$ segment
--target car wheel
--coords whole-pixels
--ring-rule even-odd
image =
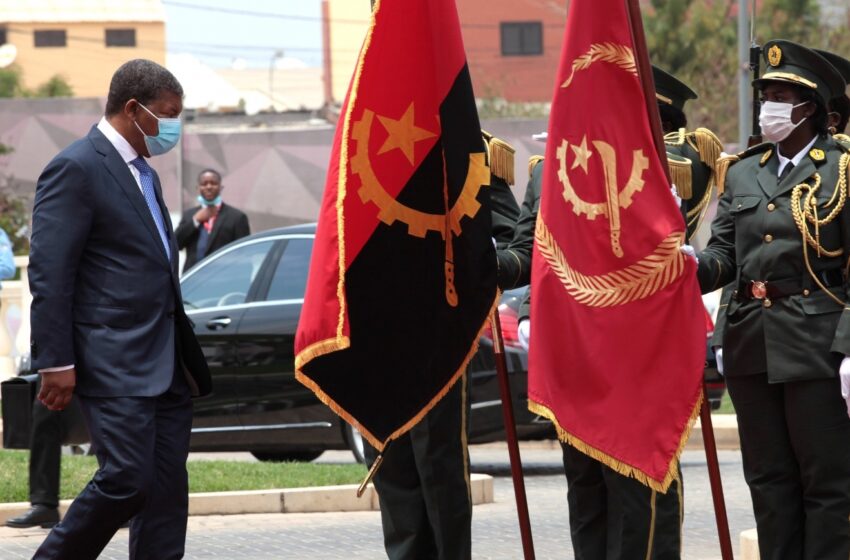
[[[323,450],[293,450],[291,451],[251,451],[252,455],[259,460],[265,462],[309,462],[319,457],[323,452]]]
[[[364,464],[366,463],[364,448],[364,441],[362,436],[358,430],[349,424],[345,423],[345,438],[352,453],[357,463]]]

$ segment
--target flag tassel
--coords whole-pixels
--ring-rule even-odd
[[[366,476],[357,489],[356,494],[357,498],[361,498],[367,487],[374,477],[381,466],[386,452],[389,447],[389,442],[385,447],[383,452],[378,455],[369,470]]]

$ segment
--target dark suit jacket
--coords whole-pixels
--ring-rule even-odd
[[[250,234],[250,229],[247,216],[239,210],[222,202],[221,207],[210,234],[205,256],[234,241]],[[175,233],[178,247],[187,251],[183,272],[187,271],[198,261],[197,254],[197,249],[200,227],[195,227],[192,217],[201,208],[198,206],[186,211],[183,215]]]
[[[168,233],[172,256],[170,263],[141,190],[119,153],[95,126],[90,133],[58,154],[45,168],[38,180],[34,204],[29,273],[29,281],[33,299],[31,308],[32,366],[34,370],[75,364],[77,372],[76,393],[92,397],[131,397],[154,396],[164,393],[171,384],[176,362],[182,365],[194,394],[207,394],[211,391],[210,372],[183,308],[177,269],[177,252],[158,178],[154,172],[155,188]]]

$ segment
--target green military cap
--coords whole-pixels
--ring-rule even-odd
[[[824,58],[837,70],[844,80],[846,84],[850,84],[850,60],[848,60],[843,57],[831,52],[817,49],[812,49]],[[845,94],[842,89],[836,97],[840,97]]]
[[[813,50],[792,42],[784,40],[773,40],[766,43],[763,50],[764,57],[768,66],[761,78],[754,80],[753,85],[763,89],[767,82],[776,81],[792,84],[815,91],[825,105],[833,98],[843,94],[846,86],[845,82],[838,70],[823,57]]]
[[[659,68],[653,65],[652,68],[656,94],[658,101],[676,108],[682,111],[684,105],[687,100],[695,99],[699,96],[688,86],[670,74]]]

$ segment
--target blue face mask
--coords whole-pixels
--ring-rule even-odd
[[[180,138],[182,126],[180,118],[160,118],[155,115],[148,109],[143,104],[139,103],[140,106],[158,121],[158,134],[155,136],[146,135],[136,121],[135,123],[144,136],[144,140],[147,148],[151,156],[161,155],[169,151],[176,145]]]
[[[202,196],[198,194],[197,200],[200,205],[209,207],[214,206],[218,206],[222,201],[221,195],[219,195],[214,199],[210,201],[206,199]]]

